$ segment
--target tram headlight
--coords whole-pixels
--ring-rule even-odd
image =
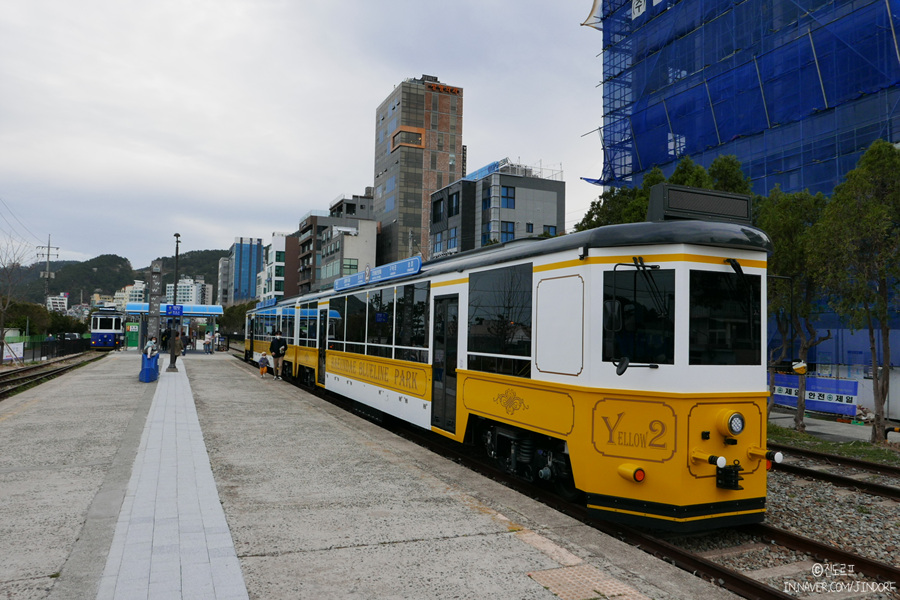
[[[722,411],[719,416],[718,423],[718,428],[721,434],[727,437],[733,437],[738,435],[744,431],[746,424],[745,417],[739,412],[730,410],[728,411]]]
[[[745,425],[744,417],[739,413],[734,413],[729,417],[728,424],[728,428],[732,435],[736,435],[740,434],[743,430]]]

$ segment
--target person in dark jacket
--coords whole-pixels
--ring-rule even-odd
[[[170,361],[168,366],[173,370],[177,370],[176,364],[177,358],[182,352],[183,346],[179,331],[175,331],[172,339],[169,344]]]
[[[281,337],[283,332],[277,331],[270,344],[270,353],[272,357],[273,367],[275,378],[277,380],[282,380],[281,373],[283,358],[287,349],[287,341]]]

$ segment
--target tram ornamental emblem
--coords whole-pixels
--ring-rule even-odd
[[[497,396],[494,401],[504,407],[508,415],[512,416],[517,410],[522,409],[527,410],[529,407],[522,398],[517,396],[514,389],[510,388],[504,393]]]

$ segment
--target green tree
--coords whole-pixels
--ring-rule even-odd
[[[668,179],[668,183],[676,185],[680,185],[704,189],[713,189],[713,181],[706,169],[686,156],[680,160],[674,172]]]
[[[637,190],[630,188],[608,188],[591,205],[581,221],[575,225],[575,231],[582,231],[602,226],[628,222],[624,216],[628,207],[634,200],[637,194]]]
[[[712,180],[712,189],[727,192],[739,194],[752,195],[752,184],[750,179],[743,174],[740,162],[735,155],[720,155],[714,159],[709,168],[709,175]]]
[[[226,307],[223,311],[223,315],[218,321],[222,334],[230,335],[236,332],[243,332],[245,327],[245,317],[248,310],[254,307],[256,301]]]
[[[7,316],[9,326],[20,329],[24,333],[27,329],[31,335],[44,335],[50,332],[50,314],[44,306],[36,303],[22,302],[15,302],[10,305]]]
[[[4,355],[4,345],[7,325],[11,320],[11,310],[20,291],[25,271],[22,263],[30,248],[22,243],[7,238],[0,242],[0,364]]]
[[[48,333],[58,334],[67,333],[84,333],[87,328],[86,324],[74,318],[64,314],[56,312],[48,312],[49,322],[48,329]]]
[[[660,167],[655,167],[644,176],[641,188],[610,188],[603,192],[591,205],[582,220],[574,226],[576,231],[581,231],[607,225],[645,221],[646,217],[651,189],[654,185],[667,182]],[[711,164],[709,172],[688,157],[682,158],[668,182],[672,184],[744,194],[751,194],[751,184],[749,179],[743,175],[739,161],[732,155],[718,156]]]
[[[807,258],[812,240],[812,226],[818,222],[826,204],[826,198],[821,194],[812,195],[805,191],[789,194],[783,193],[778,186],[759,203],[758,225],[769,234],[774,244],[774,250],[769,260],[768,269],[773,278],[768,288],[768,312],[773,315],[782,339],[779,357],[770,356],[770,410],[774,399],[774,365],[784,360],[795,339],[799,338],[799,361],[805,364],[810,349],[831,337],[831,330],[824,337],[818,334],[811,318],[821,283],[814,272],[807,269]],[[798,375],[798,403],[795,419],[795,428],[799,431],[805,431],[803,419],[805,407],[806,373],[801,371]]]
[[[576,231],[582,231],[602,226],[645,221],[649,200],[650,188],[654,185],[665,182],[665,178],[660,169],[656,167],[644,177],[642,188],[610,188],[603,192],[591,205],[582,220],[574,226]]]
[[[900,275],[900,231],[900,151],[887,141],[877,139],[861,158],[857,166],[836,189],[819,222],[812,230],[813,241],[808,266],[822,280],[829,295],[829,303],[852,329],[868,329],[872,368],[875,414],[871,441],[884,442],[884,406],[889,390],[890,344],[890,303]],[[881,333],[881,346],[879,350],[875,331]]]

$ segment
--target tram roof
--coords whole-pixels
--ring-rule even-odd
[[[499,247],[489,246],[441,258],[424,263],[421,274],[432,276],[446,272],[459,271],[563,251],[584,248],[604,248],[672,244],[683,244],[720,247],[761,252],[772,251],[772,244],[766,233],[752,226],[726,222],[691,220],[676,220],[632,223],[606,226],[547,239],[531,238],[509,242]]]
[[[181,304],[183,317],[214,317],[223,315],[224,311],[222,305],[207,305]],[[125,313],[130,314],[147,314],[149,311],[149,303],[129,302],[126,305]],[[166,316],[167,307],[170,306],[166,303],[160,303],[160,316]]]
[[[773,248],[772,242],[765,232],[753,226],[730,222],[685,219],[664,221],[649,221],[605,226],[552,238],[525,238],[498,245],[492,245],[431,260],[422,264],[420,272],[392,280],[393,285],[450,272],[457,272],[564,251],[585,248],[606,248],[674,244],[709,246],[761,252],[771,252]],[[287,304],[385,286],[385,282],[367,284],[348,290],[325,290],[281,300],[278,304]]]

